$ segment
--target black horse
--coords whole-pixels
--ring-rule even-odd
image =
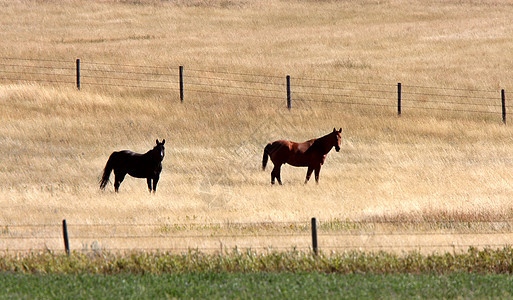
[[[114,188],[117,193],[121,183],[126,175],[127,174],[137,178],[146,178],[149,191],[155,193],[157,184],[162,170],[162,163],[165,153],[164,142],[165,144],[165,139],[160,142],[156,140],[157,145],[155,147],[144,154],[135,153],[129,150],[125,150],[112,153],[109,158],[104,169],[103,175],[100,181],[100,189],[104,189],[109,181],[110,173],[114,170],[115,177]]]

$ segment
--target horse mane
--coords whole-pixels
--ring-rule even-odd
[[[325,140],[328,139],[331,134],[333,134],[333,132],[326,134],[326,135],[316,139],[315,138],[313,144],[309,147],[313,149],[319,148],[323,148],[325,144]],[[331,149],[332,146],[330,146],[329,149],[321,149],[323,150],[327,150]]]
[[[149,150],[145,153],[143,154],[145,155],[149,155],[155,151],[156,151],[156,147],[153,148]]]

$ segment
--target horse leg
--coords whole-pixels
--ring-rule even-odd
[[[156,187],[159,180],[159,176],[157,176],[153,178],[153,193],[156,193]]]
[[[150,194],[152,191],[152,179],[153,178],[149,177],[147,179],[147,184]]]
[[[308,169],[306,177],[305,183],[306,185],[309,180],[314,169],[313,167],[309,166]]]
[[[281,176],[281,164],[278,168],[277,175],[277,179],[279,184],[282,185]]]
[[[123,181],[126,174],[127,173],[116,173],[115,171],[115,180],[114,184],[115,192],[117,192],[119,191],[119,187],[122,181]]]
[[[316,169],[315,167],[315,178],[317,185],[319,182],[319,177],[321,166],[320,164]]]
[[[271,184],[273,184],[275,183],[275,179],[277,179],[279,184],[282,185],[281,178],[280,170],[281,166],[281,164],[276,164],[274,167],[272,172],[271,173]]]

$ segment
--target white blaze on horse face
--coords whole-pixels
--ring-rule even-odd
[[[163,159],[165,155],[165,153],[164,148],[161,148],[160,155],[161,160],[163,160]]]

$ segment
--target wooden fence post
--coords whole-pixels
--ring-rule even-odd
[[[398,116],[401,116],[401,90],[402,86],[401,83],[398,83],[397,86],[398,99],[398,103],[397,108]]]
[[[69,256],[70,254],[69,240],[68,236],[67,225],[65,218],[62,222],[63,226],[63,234],[65,250],[67,255]]]
[[[76,85],[78,90],[80,90],[81,86],[80,81],[80,59],[76,59]]]
[[[317,225],[316,218],[312,218],[311,220],[312,238],[312,248],[315,255],[319,254],[318,253],[318,249],[317,234]]]
[[[502,116],[503,124],[506,124],[506,113],[505,96],[505,91],[503,88],[501,91],[501,95],[502,111]]]
[[[288,75],[286,76],[287,92],[287,106],[288,110],[291,110],[291,91],[290,80],[290,76]]]
[[[184,100],[184,96],[183,79],[183,66],[179,66],[179,80],[180,96],[180,100],[182,104]]]

